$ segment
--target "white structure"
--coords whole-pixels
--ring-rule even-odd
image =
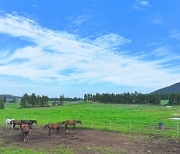
[[[166,106],[167,110],[168,109],[172,108],[172,106]]]
[[[180,118],[170,118],[168,119],[175,120],[180,120]]]

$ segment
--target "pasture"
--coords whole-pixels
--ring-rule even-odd
[[[142,153],[147,153],[143,150],[152,150],[157,151],[158,147],[157,142],[161,146],[160,149],[165,151],[159,151],[159,153],[170,151],[175,153],[180,150],[179,142],[180,132],[180,122],[173,120],[169,120],[168,118],[180,116],[180,106],[174,106],[170,109],[167,109],[166,106],[146,105],[127,105],[105,104],[82,102],[77,103],[67,103],[63,106],[59,106],[43,108],[17,109],[17,104],[7,104],[6,109],[0,111],[0,128],[1,136],[0,140],[2,145],[6,145],[6,149],[2,149],[1,145],[0,153],[3,150],[9,152],[8,148],[16,148],[20,151],[24,148],[34,153],[33,149],[39,149],[40,154],[44,150],[43,145],[48,148],[46,140],[52,142],[54,148],[49,148],[49,150],[60,151],[63,153],[74,153],[75,150],[79,153],[86,151],[90,153],[94,152],[105,153],[115,153],[120,151],[126,153],[133,149],[136,151],[140,147]],[[25,146],[21,139],[19,130],[5,130],[5,118],[24,119],[35,119],[38,121],[38,125],[33,127],[32,133],[30,136],[30,140]],[[52,123],[61,121],[71,119],[82,120],[84,124],[78,125],[74,132],[71,127],[69,133],[66,137],[63,132],[65,130],[64,126],[57,136],[54,131],[51,137],[48,136],[48,130],[43,130],[43,126],[48,123]],[[158,129],[158,122],[163,122],[165,126],[164,130]],[[55,142],[56,138],[58,139],[56,145]],[[172,144],[170,148],[167,144]],[[5,133],[8,131],[11,135]],[[82,144],[82,147],[77,146]]]
[[[75,103],[67,103],[63,106],[59,106],[42,108],[17,109],[17,104],[7,104],[6,108],[5,110],[1,110],[0,115],[0,125],[3,126],[5,125],[4,121],[11,118],[18,119],[35,119],[38,121],[38,125],[44,125],[44,124],[57,122],[69,119],[82,120],[84,125],[78,127],[92,128],[94,129],[107,130],[111,130],[115,131],[133,133],[154,134],[170,136],[179,137],[180,135],[180,121],[173,120],[167,119],[174,117],[180,117],[180,106],[174,106],[170,109],[167,109],[166,106],[152,105],[128,105],[104,104],[83,102]],[[159,122],[163,122],[166,128],[162,131],[157,128]]]

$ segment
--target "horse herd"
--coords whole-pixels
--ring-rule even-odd
[[[19,125],[22,133],[22,135],[24,142],[27,142],[28,141],[30,132],[31,132],[33,123],[36,124],[37,124],[37,120],[20,120],[10,119],[6,119],[6,129],[8,129],[8,126],[11,125],[11,128],[14,129],[15,129],[16,124],[17,125]],[[82,121],[78,120],[66,120],[61,122],[56,123],[46,124],[44,127],[44,129],[47,128],[49,129],[49,137],[51,134],[51,130],[54,129],[55,129],[58,134],[58,132],[59,130],[62,125],[64,125],[66,129],[67,132],[68,130],[68,125],[72,125],[74,131],[75,127],[78,123],[82,125]]]

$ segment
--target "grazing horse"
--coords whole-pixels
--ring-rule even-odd
[[[67,132],[67,126],[69,125],[73,125],[73,130],[74,130],[76,125],[79,123],[82,125],[82,121],[78,120],[65,120],[67,121],[63,121],[64,126],[65,124],[66,130]]]
[[[21,120],[12,120],[13,129],[14,129],[16,125],[20,125],[21,127],[22,122],[21,124]]]
[[[21,120],[22,125],[23,124],[27,124],[32,125],[33,123],[37,124],[37,120]]]
[[[22,124],[21,126],[21,130],[23,138],[24,138],[24,142],[27,142],[29,138],[29,135],[31,130],[31,126],[28,124]]]
[[[20,128],[22,124],[27,124],[31,127],[29,128],[32,129],[32,125],[33,123],[37,124],[37,120],[21,120],[21,123]]]
[[[12,121],[15,119],[6,119],[5,123],[6,121],[6,131],[8,129],[8,125],[12,125],[11,126],[13,130],[13,126]]]
[[[51,131],[52,129],[56,129],[58,131],[56,132],[57,134],[59,130],[61,125],[64,123],[62,122],[58,122],[60,123],[56,123],[46,124],[44,127],[44,129],[48,127],[49,131],[49,137],[51,135]]]

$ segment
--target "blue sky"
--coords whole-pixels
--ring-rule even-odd
[[[86,93],[113,93],[132,92],[137,91],[143,93],[148,93],[158,89],[180,81],[180,22],[179,18],[180,10],[180,0],[174,0],[95,0],[30,0],[26,1],[22,0],[0,0],[0,94],[11,94],[21,96],[25,93],[31,94],[33,92],[39,95],[47,95],[50,97],[58,97],[63,94],[67,97],[82,97]]]

